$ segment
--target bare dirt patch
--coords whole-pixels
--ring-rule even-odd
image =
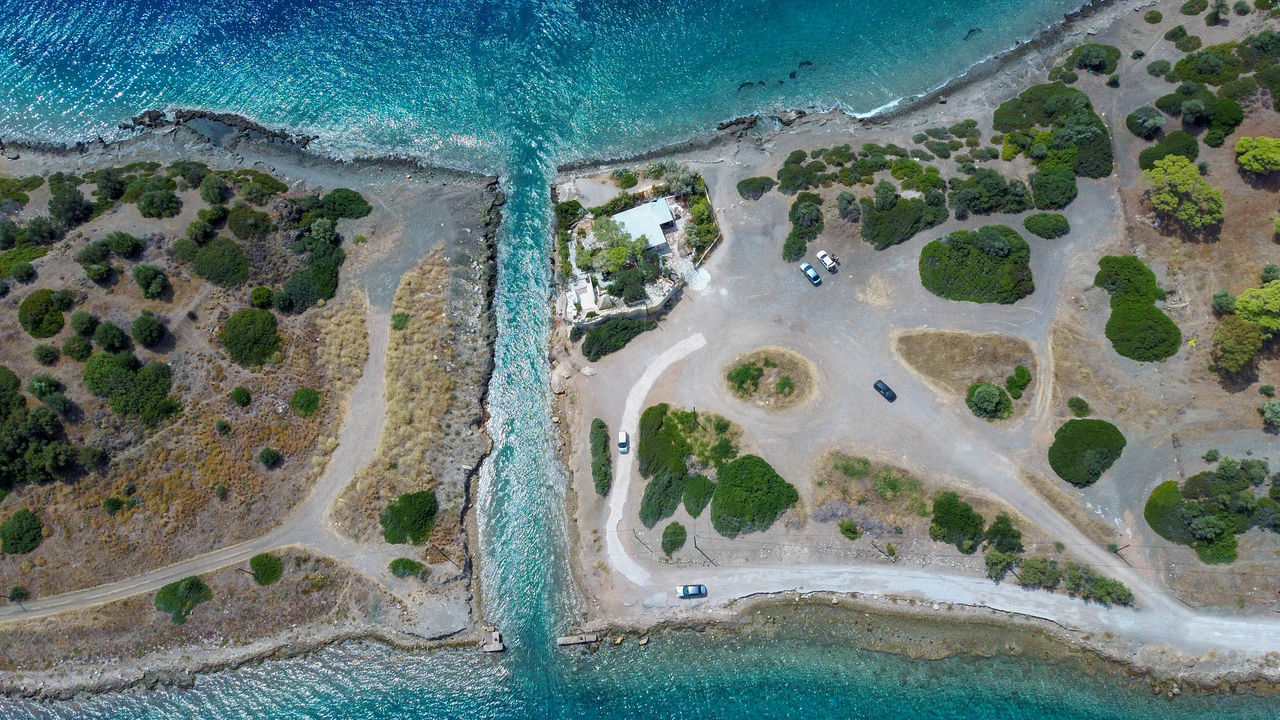
[[[726,380],[732,392],[741,399],[768,410],[783,410],[803,404],[809,400],[816,386],[816,372],[811,362],[799,353],[780,347],[768,346],[737,357],[725,369]],[[755,380],[735,385],[733,374],[736,370]]]
[[[1017,364],[1025,365],[1035,378],[1036,360],[1030,344],[1020,338],[998,334],[975,334],[957,331],[914,330],[900,333],[894,339],[894,350],[904,362],[938,392],[963,400],[971,384],[979,382],[987,382],[1003,387],[1005,378],[1012,374]],[[1028,403],[1014,401],[1014,415],[1024,412]],[[1028,387],[1027,393],[1035,392]]]

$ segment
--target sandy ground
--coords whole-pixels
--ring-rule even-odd
[[[706,265],[712,280],[705,290],[687,293],[658,329],[635,340],[625,350],[589,365],[570,348],[553,348],[558,372],[573,377],[560,403],[575,437],[567,464],[574,472],[575,567],[589,599],[586,623],[639,625],[722,616],[736,598],[795,590],[901,596],[1029,614],[1077,629],[1077,639],[1104,648],[1112,656],[1174,674],[1188,667],[1179,657],[1220,658],[1196,666],[1205,678],[1238,670],[1276,676],[1267,666],[1280,629],[1264,608],[1191,611],[1171,595],[1164,570],[1151,551],[1178,553],[1146,530],[1140,507],[1151,487],[1179,471],[1169,452],[1169,405],[1127,401],[1188,392],[1174,378],[1193,362],[1181,354],[1163,364],[1138,364],[1115,356],[1102,337],[1106,297],[1090,288],[1099,255],[1130,252],[1132,213],[1121,195],[1141,192],[1133,161],[1139,148],[1124,128],[1123,115],[1155,97],[1123,88],[1151,86],[1144,65],[1169,50],[1150,40],[1177,22],[1194,22],[1208,44],[1258,29],[1260,18],[1233,19],[1230,28],[1199,28],[1200,19],[1180,17],[1177,3],[1118,3],[1069,27],[1057,42],[1019,56],[992,76],[947,94],[946,104],[929,104],[886,121],[860,121],[837,113],[803,117],[789,125],[767,119],[725,141],[671,155],[702,172],[727,240]],[[974,117],[988,136],[992,108],[1042,78],[1059,53],[1087,39],[1149,52],[1141,61],[1122,60],[1121,91],[1109,89],[1097,78],[1084,78],[1075,86],[1089,93],[1115,138],[1118,170],[1110,179],[1080,182],[1080,197],[1065,210],[1074,231],[1058,241],[1029,237],[1037,291],[1013,306],[978,306],[941,300],[920,289],[914,266],[922,244],[957,228],[997,223],[1021,226],[1021,216],[1001,215],[949,221],[898,246],[878,253],[856,238],[856,228],[835,217],[833,197],[842,187],[824,189],[827,228],[810,250],[825,249],[843,258],[841,271],[812,289],[795,269],[777,259],[791,198],[772,192],[756,203],[741,199],[734,188],[740,178],[775,174],[783,156],[796,149],[892,142],[908,148],[919,130]],[[631,459],[619,456],[609,498],[599,498],[591,488],[585,432],[593,416],[634,434],[639,411],[656,401],[718,413],[742,425],[750,443],[800,490],[803,505],[816,461],[833,450],[861,455],[1012,505],[1025,522],[1064,544],[1064,554],[1127,583],[1139,597],[1137,609],[1107,609],[1065,597],[986,581],[980,559],[924,549],[896,562],[840,544],[834,525],[803,521],[804,510],[791,512],[767,531],[736,542],[718,538],[706,519],[677,514],[694,539],[669,562],[655,552],[663,525],[647,531],[634,518],[643,482],[631,476]],[[911,327],[1006,334],[1024,341],[1033,353],[1034,378],[1023,415],[988,425],[907,369],[891,348],[893,332]],[[1082,393],[1101,417],[1114,418],[1126,431],[1130,447],[1104,480],[1082,492],[1056,479],[1043,454],[1058,426],[1070,416],[1065,400]],[[811,403],[775,415],[745,406],[726,389],[722,369],[736,356],[768,343],[792,348],[814,362],[821,390]],[[556,181],[559,198],[601,202],[617,190],[590,178],[596,167],[567,172]],[[1240,420],[1229,444],[1222,433],[1202,440],[1236,452],[1271,446],[1254,419]],[[1090,393],[1058,374],[1055,366],[1076,356],[1103,370]],[[671,586],[700,581],[713,588],[708,601],[675,602]],[[890,407],[869,390],[876,378],[886,379],[900,394]],[[1154,30],[1140,16],[1153,6],[1167,19]],[[1017,162],[994,165],[1024,178],[1029,168]],[[1105,551],[1108,541],[1127,548],[1120,557]],[[955,174],[951,163],[940,161],[944,176]],[[1241,650],[1228,661],[1218,654]]]

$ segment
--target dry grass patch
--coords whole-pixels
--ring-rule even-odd
[[[971,384],[984,381],[1004,388],[1006,378],[1013,373],[1017,365],[1025,365],[1035,378],[1036,359],[1030,344],[1021,338],[998,334],[975,334],[958,331],[915,330],[899,333],[894,340],[894,351],[909,367],[939,393],[963,399]],[[1014,414],[1020,413],[1028,404],[1024,402],[1014,402]],[[1033,382],[1026,392],[1033,395],[1036,389]]]
[[[816,372],[812,363],[805,357],[788,349],[769,346],[738,357],[725,368],[725,375],[731,391],[738,397],[759,407],[771,410],[781,410],[801,405],[811,397],[816,386]]]
[[[380,538],[379,515],[392,500],[404,493],[435,489],[439,480],[430,472],[427,453],[440,436],[440,419],[452,405],[453,379],[444,367],[452,356],[452,346],[442,341],[446,327],[446,289],[449,267],[438,249],[402,277],[391,307],[395,324],[390,331],[385,367],[387,414],[375,460],[361,470],[334,509],[335,518],[349,535],[364,542]],[[441,496],[441,511],[433,537],[459,532],[460,522],[447,516],[458,512]]]

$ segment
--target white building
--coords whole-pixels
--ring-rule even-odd
[[[671,253],[664,233],[676,230],[675,219],[666,198],[659,198],[612,216],[613,220],[634,239],[646,238],[646,249],[655,251],[661,254]]]

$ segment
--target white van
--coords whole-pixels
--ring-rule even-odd
[[[629,450],[629,434],[625,431],[619,431],[618,436],[618,450],[620,454],[626,454]]]

